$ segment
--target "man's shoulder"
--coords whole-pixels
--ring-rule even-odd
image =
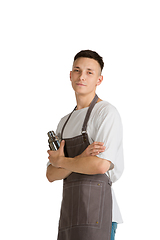
[[[103,115],[105,116],[109,114],[117,114],[118,112],[115,106],[110,103],[107,101],[102,101],[98,103],[97,102],[95,109],[95,114],[99,116],[103,116]]]
[[[71,113],[68,114],[61,118],[59,123],[63,123],[61,124],[65,123],[65,122],[68,118],[70,114]]]
[[[57,127],[56,133],[59,135],[59,132],[60,133],[62,128],[66,121],[69,116],[69,114],[66,115],[60,119],[60,120]],[[59,136],[59,137],[60,137],[61,136]]]

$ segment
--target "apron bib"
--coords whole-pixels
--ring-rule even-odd
[[[110,240],[111,235],[112,219],[112,208],[111,181],[106,174],[101,174],[91,175],[76,173],[72,172],[67,178],[63,180],[63,196],[60,215],[58,236],[57,240]],[[82,130],[82,135],[77,136],[72,138],[68,138],[64,139],[65,143],[64,151],[66,157],[74,157],[79,155],[90,145],[86,131],[89,118],[90,114],[98,99],[98,95],[96,95],[91,103],[86,115],[83,125]],[[66,125],[73,112],[69,116],[64,125],[62,129],[61,135],[61,139],[63,139],[63,132]]]

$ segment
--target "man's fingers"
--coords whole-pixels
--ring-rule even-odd
[[[97,155],[105,150],[106,147],[105,147],[103,142],[96,142],[92,143],[89,147],[89,154],[93,156]]]
[[[106,147],[105,146],[93,145],[95,146],[91,146],[90,148],[92,151],[97,150],[95,151],[100,150],[105,150]]]
[[[94,142],[90,145],[94,145],[92,146],[96,145],[103,146],[105,144],[102,142]]]

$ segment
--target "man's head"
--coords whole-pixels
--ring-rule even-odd
[[[72,70],[70,73],[70,79],[72,83],[72,86],[76,94],[81,94],[85,95],[90,94],[94,94],[96,90],[96,87],[100,85],[103,80],[103,76],[101,74],[104,64],[102,58],[95,52],[88,50],[78,52],[74,58],[74,60]]]
[[[83,50],[79,52],[75,55],[74,60],[75,63],[76,59],[83,57],[84,58],[90,58],[96,60],[99,64],[101,69],[101,73],[102,72],[104,65],[103,59],[97,52],[89,50]]]

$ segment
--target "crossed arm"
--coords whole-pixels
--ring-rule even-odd
[[[48,158],[51,164],[51,165],[48,166],[46,174],[47,179],[51,182],[58,180],[63,179],[67,177],[73,172],[92,175],[93,174],[103,174],[109,170],[110,168],[111,162],[101,158],[97,157],[96,155],[105,150],[105,148],[101,142],[95,142],[88,146],[84,152],[80,155],[74,158],[66,158],[64,155],[64,146],[65,142],[64,139],[61,143],[60,147],[57,151],[53,151],[49,150],[48,152],[49,156]]]

